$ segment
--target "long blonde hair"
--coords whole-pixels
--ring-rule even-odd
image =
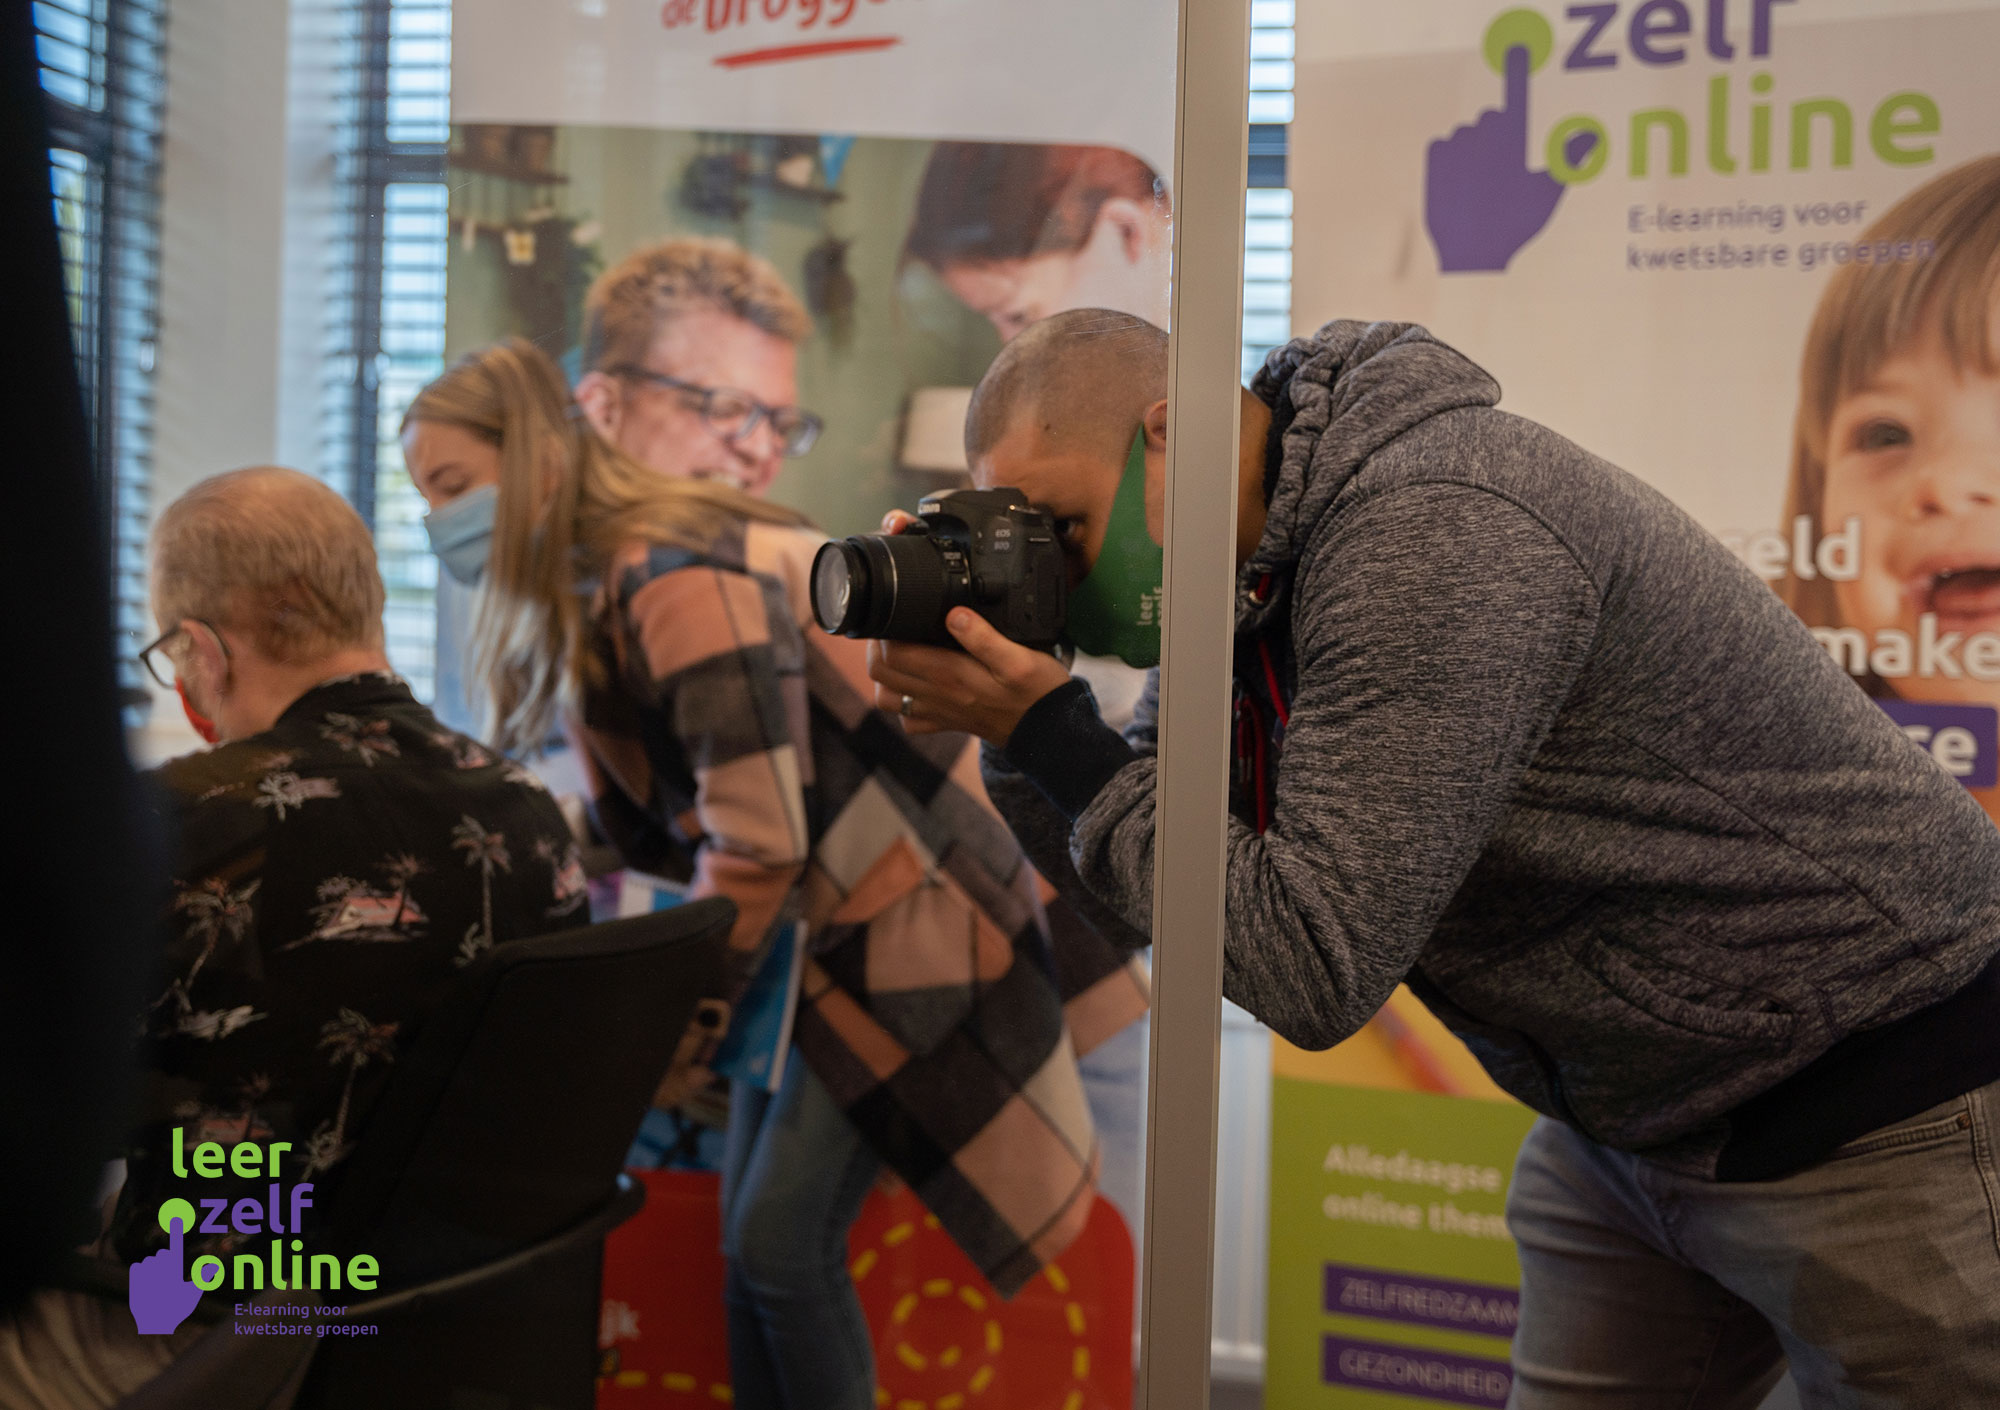
[[[1886,361],[1922,335],[1937,331],[1954,366],[1994,373],[1992,327],[2000,294],[2000,155],[1988,155],[1945,172],[1902,198],[1859,237],[1859,243],[1907,246],[1908,258],[1890,262],[1850,263],[1833,275],[1823,292],[1804,347],[1785,524],[1802,515],[1811,520],[1815,539],[1829,527],[1822,524],[1829,428],[1839,402],[1863,384]],[[1777,584],[1782,599],[1812,627],[1843,626],[1832,584],[1822,576],[1806,580],[1790,573]]]
[[[499,448],[500,472],[492,547],[472,632],[472,674],[487,687],[487,734],[500,749],[535,750],[551,736],[561,711],[603,674],[585,631],[584,589],[601,579],[619,548],[636,540],[705,549],[732,518],[802,526],[803,517],[721,484],[668,477],[647,468],[603,440],[584,418],[554,362],[526,340],[512,338],[467,355],[415,396],[402,421],[455,425]]]

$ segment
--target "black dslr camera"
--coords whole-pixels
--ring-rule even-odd
[[[826,631],[850,637],[954,645],[944,621],[952,607],[967,606],[1011,640],[1036,648],[1053,648],[1063,628],[1067,581],[1066,562],[1052,518],[1012,487],[987,490],[957,489],[926,496],[918,505],[919,524],[898,535],[862,535],[826,543],[818,551],[812,569],[812,598],[816,619]]]

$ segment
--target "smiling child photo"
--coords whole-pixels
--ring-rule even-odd
[[[1804,350],[1786,522],[1806,515],[1820,536],[1860,520],[1860,572],[1846,581],[1794,573],[1777,584],[1781,594],[1873,696],[1911,702],[2000,707],[2000,154],[1957,166],[1903,198],[1870,228],[1862,242],[1933,241],[1936,256],[1921,262],[1846,265],[1833,276],[1821,298]],[[2000,819],[2000,788],[1976,788],[1987,813]]]

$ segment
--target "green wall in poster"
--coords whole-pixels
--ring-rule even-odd
[[[898,471],[896,458],[905,404],[914,388],[974,385],[1000,347],[991,324],[956,301],[926,269],[902,265],[901,252],[932,141],[869,137],[856,141],[841,170],[838,201],[822,204],[764,185],[744,188],[739,217],[697,213],[680,196],[689,162],[722,144],[755,140],[746,136],[675,130],[568,126],[555,129],[550,161],[561,180],[542,189],[462,172],[452,198],[456,237],[449,248],[446,358],[512,334],[533,337],[556,355],[581,327],[582,298],[590,278],[646,244],[687,235],[725,237],[772,261],[794,292],[804,294],[808,252],[832,235],[848,242],[846,264],[858,294],[841,337],[823,316],[799,352],[799,400],[825,418],[826,429],[809,457],[787,463],[772,498],[806,513],[829,534],[874,532],[888,508],[906,508],[942,482]],[[581,269],[555,297],[563,311],[550,322],[523,307],[519,271],[510,272],[500,236],[502,217],[539,201],[588,241]],[[480,208],[485,238],[466,242],[462,217]]]
[[[1510,1102],[1333,1084],[1279,1073],[1274,1079],[1270,1241],[1265,1405],[1275,1407],[1405,1410],[1417,1405],[1498,1405],[1504,1403],[1507,1357],[1519,1268],[1502,1213],[1515,1155],[1535,1114]]]

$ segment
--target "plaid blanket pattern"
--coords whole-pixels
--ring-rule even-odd
[[[690,879],[694,895],[727,894],[739,904],[728,1001],[755,970],[781,921],[802,915],[812,937],[794,1043],[872,1145],[1004,1295],[1011,1295],[1080,1233],[1090,1208],[1098,1152],[1075,1058],[1145,1009],[1143,974],[1069,910],[1038,877],[984,794],[974,743],[963,736],[907,736],[896,719],[873,708],[863,643],[826,636],[809,616],[808,574],[817,534],[739,521],[702,550],[637,543],[617,557],[595,604],[596,648],[609,685],[584,700],[578,731],[600,821],[633,866]]]

